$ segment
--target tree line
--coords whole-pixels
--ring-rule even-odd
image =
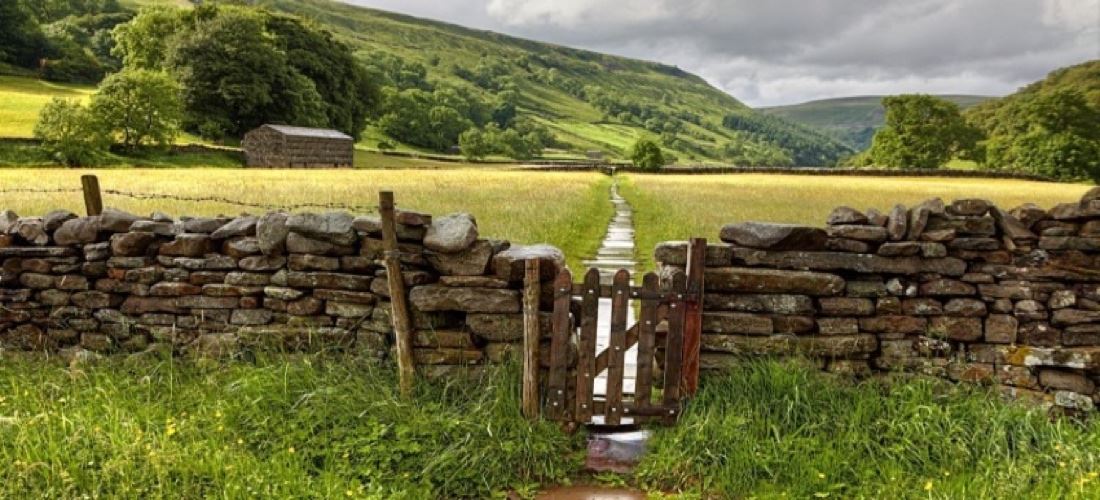
[[[851,165],[927,169],[941,168],[953,159],[970,160],[985,169],[1029,173],[1062,180],[1100,180],[1100,107],[1090,103],[1082,91],[1071,88],[1060,88],[1045,92],[1021,92],[992,105],[978,106],[962,113],[956,104],[933,96],[917,94],[885,97],[882,103],[886,111],[885,126],[873,136],[871,148],[848,161]]]
[[[517,116],[518,91],[506,82],[488,98],[466,86],[428,81],[426,67],[387,53],[370,54],[362,63],[347,45],[335,39],[331,33],[299,18],[250,7],[212,4],[186,9],[148,7],[109,29],[110,55],[117,63],[117,71],[103,81],[88,107],[67,100],[50,103],[42,112],[36,134],[62,164],[95,163],[112,143],[127,149],[150,145],[167,145],[182,131],[213,141],[236,138],[265,122],[337,129],[359,139],[369,121],[396,141],[441,152],[465,144],[469,158],[498,153],[518,158],[534,158],[555,141],[547,127]],[[107,113],[109,103],[130,102],[145,101],[141,108],[122,115]],[[134,121],[150,124],[135,132]],[[394,147],[383,140],[379,148]]]

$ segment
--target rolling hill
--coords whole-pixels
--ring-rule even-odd
[[[303,18],[347,44],[382,86],[400,91],[415,89],[460,96],[468,102],[508,103],[517,118],[549,130],[553,136],[547,156],[584,158],[586,152],[597,150],[612,158],[625,158],[634,142],[642,136],[655,137],[679,164],[797,165],[816,166],[831,165],[854,152],[847,144],[811,128],[754,110],[699,77],[674,66],[592,52],[327,0],[250,0],[242,3]],[[403,143],[379,118],[364,131],[361,147],[418,150],[411,142]],[[17,106],[24,117],[6,135],[30,135],[26,117],[33,117],[46,95],[39,92]],[[123,8],[133,10],[148,7],[191,8],[187,0],[122,0]],[[19,87],[35,87],[36,83],[15,78],[0,84],[13,87],[15,95],[27,95]],[[437,143],[434,152],[443,152],[454,147]],[[411,74],[413,83],[407,86],[406,76]],[[0,106],[0,123],[6,119]]]
[[[792,105],[760,108],[761,112],[780,117],[814,128],[829,134],[857,150],[863,150],[869,147],[875,131],[884,124],[884,111],[880,100],[885,96],[855,96],[811,101]],[[990,99],[992,97],[968,95],[944,95],[938,96],[954,103],[965,109]]]
[[[752,109],[698,77],[676,67],[549,44],[394,13],[324,0],[259,0],[255,3],[273,10],[310,18],[350,45],[364,62],[385,53],[425,67],[428,80],[464,87],[474,92],[493,94],[499,90],[483,88],[469,77],[490,68],[494,77],[506,76],[518,94],[518,113],[550,128],[564,149],[576,154],[597,149],[622,158],[636,139],[644,135],[660,137],[681,163],[736,163],[828,165],[853,151],[833,138],[789,121],[777,120]],[[376,131],[368,130],[367,138],[382,139]]]

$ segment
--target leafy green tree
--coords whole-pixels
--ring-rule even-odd
[[[90,109],[96,120],[125,147],[131,149],[141,145],[168,145],[178,136],[182,115],[182,109],[179,95],[180,89],[173,79],[163,72],[137,69],[132,69],[111,75],[105,79],[91,100]]]
[[[368,117],[378,105],[380,96],[377,86],[371,81],[366,69],[356,61],[349,47],[335,39],[331,33],[308,26],[301,19],[280,15],[269,15],[265,28],[275,36],[275,44],[287,57],[288,65],[302,75],[311,80],[320,98],[327,126],[340,130],[358,139],[365,126]]]
[[[156,70],[165,68],[166,56],[176,34],[182,31],[186,24],[184,19],[185,13],[181,9],[165,7],[149,7],[141,10],[135,18],[114,28],[112,35],[115,45],[111,52],[121,60],[126,67],[131,68]]]
[[[885,126],[875,134],[869,153],[870,160],[879,165],[901,168],[935,169],[942,166],[953,157],[971,155],[980,136],[979,132],[964,121],[956,104],[930,95],[912,94],[885,97],[882,101],[886,111]]]
[[[1100,180],[1100,117],[1100,110],[1091,107],[1080,91],[1060,89],[1046,94],[1027,94],[1019,98],[1013,105],[1000,108],[991,123],[996,124],[990,132],[991,137],[986,144],[987,162],[990,168],[1030,172],[1054,178],[1069,180],[1087,179]]]
[[[459,146],[463,156],[469,161],[480,160],[493,153],[493,138],[484,131],[476,128],[470,128],[459,135]]]
[[[109,141],[89,110],[76,101],[58,98],[54,98],[44,106],[40,112],[38,121],[34,129],[34,136],[42,141],[43,146],[59,164],[74,166],[79,165],[94,165],[106,151]]]
[[[441,151],[457,144],[461,133],[475,125],[455,109],[437,101],[435,94],[419,89],[398,90],[388,86],[383,92],[383,114],[377,122],[380,129],[388,135],[405,143]]]
[[[500,151],[507,156],[515,159],[524,160],[532,158],[541,151],[540,145],[535,141],[533,137],[525,136],[515,129],[506,129],[497,135],[497,146]]]
[[[224,125],[228,133],[239,135],[264,123],[281,123],[309,126],[325,125],[324,102],[312,81],[288,65],[286,56],[271,43],[261,15],[255,12],[238,8],[220,8],[212,19],[200,21],[193,30],[179,36],[165,64],[178,78],[187,115],[185,123],[191,129],[211,120]]]
[[[645,137],[638,139],[633,145],[630,152],[630,157],[634,165],[639,168],[646,169],[658,169],[666,164],[666,160],[662,151],[659,145],[655,140]]]
[[[1,0],[0,5],[0,61],[24,68],[36,68],[40,60],[49,56],[51,51],[50,43],[41,28],[33,12],[28,8],[28,4],[23,0]]]

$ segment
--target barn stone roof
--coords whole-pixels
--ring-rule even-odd
[[[326,129],[267,124],[262,127],[266,127],[288,136],[316,138],[331,139],[354,140],[348,135],[336,130]]]

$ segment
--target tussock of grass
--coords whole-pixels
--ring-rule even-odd
[[[115,360],[76,371],[38,362],[5,361],[0,372],[0,498],[70,498],[75,497],[172,498],[226,497],[303,498],[369,497],[388,498],[483,497],[505,490],[530,490],[533,484],[560,481],[577,468],[577,456],[562,451],[577,447],[576,438],[563,435],[552,423],[529,424],[519,413],[518,369],[512,367],[496,368],[473,383],[421,383],[411,402],[397,397],[394,370],[356,359],[271,357],[252,364],[171,362],[128,364]]]
[[[644,485],[667,490],[683,490],[721,498],[763,497],[912,498],[1100,498],[1100,423],[1050,419],[1044,410],[1004,402],[980,389],[933,380],[872,380],[857,384],[835,379],[803,364],[757,361],[703,379],[702,389],[675,428],[658,430],[637,476]]]

